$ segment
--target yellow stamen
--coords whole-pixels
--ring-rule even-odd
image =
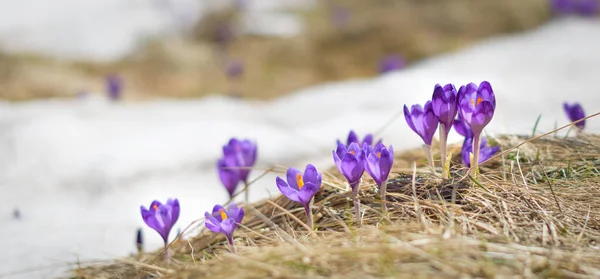
[[[353,155],[355,155],[355,151],[351,150],[349,153]]]
[[[223,209],[220,210],[220,214],[221,216],[223,221],[227,219],[228,217],[226,213]]]
[[[380,159],[381,156],[381,152],[378,152],[377,155]]]
[[[473,106],[479,105],[482,101],[482,98],[480,97],[478,97],[476,103],[474,98],[473,100],[472,98],[471,103]]]
[[[157,209],[158,211],[158,205],[156,204],[155,203],[152,207],[152,209],[156,211]]]
[[[304,185],[303,179],[301,174],[297,174],[296,176],[296,180],[298,185],[298,189],[301,190]]]

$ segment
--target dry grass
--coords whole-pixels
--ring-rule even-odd
[[[333,168],[324,175],[324,184],[314,203],[315,220],[318,230],[312,233],[305,229],[303,211],[298,205],[282,197],[245,205],[246,217],[235,235],[238,254],[230,254],[223,237],[204,230],[189,239],[176,241],[171,245],[172,259],[168,265],[161,260],[161,251],[97,266],[91,266],[75,270],[75,278],[265,278],[361,278],[384,277],[407,278],[597,278],[600,274],[600,256],[598,244],[600,237],[600,135],[581,135],[577,138],[559,139],[536,139],[485,163],[477,180],[465,175],[465,169],[454,168],[451,180],[444,181],[431,177],[420,169],[413,180],[410,167],[415,159],[424,158],[419,150],[397,155],[388,189],[388,216],[381,216],[381,204],[374,183],[365,177],[360,195],[363,212],[363,225],[359,228],[354,222],[350,193],[344,190],[343,178]],[[528,138],[515,136],[501,136],[495,139],[505,152]]]

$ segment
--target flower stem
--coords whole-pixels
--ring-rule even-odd
[[[447,170],[446,166],[447,146],[447,137],[446,128],[444,124],[440,123],[439,130],[439,135],[440,149],[441,157],[442,175],[444,179],[448,179],[449,177],[449,167]]]
[[[164,243],[165,254],[164,252],[164,259],[165,263],[169,264],[169,259],[170,257],[168,247],[168,243],[166,240]]]
[[[481,134],[475,134],[473,140],[473,157],[470,163],[472,168],[471,173],[474,178],[477,176],[478,170],[480,148],[480,146]]]
[[[245,185],[244,189],[245,195],[245,202],[248,203],[249,203],[249,185],[247,181],[244,181],[244,185]]]
[[[384,215],[387,215],[387,205],[386,200],[387,182],[388,180],[386,179],[382,184],[380,187],[380,192],[382,204],[382,210]]]
[[[313,230],[314,230],[313,215],[310,207],[310,203],[306,205],[305,206],[305,211],[307,218],[307,223],[309,227]]]
[[[360,210],[360,201],[358,197],[359,195],[360,185],[360,181],[352,185],[350,185],[352,189],[353,195],[354,208],[356,221],[356,225],[359,226],[361,225]]]
[[[423,147],[424,151],[425,151],[429,166],[433,175],[437,175],[435,169],[435,168],[431,151],[431,145],[424,144]]]
[[[229,243],[231,250],[232,253],[235,254],[236,254],[236,248],[233,241],[233,236],[231,235],[226,235],[226,237]]]

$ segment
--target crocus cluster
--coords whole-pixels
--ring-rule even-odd
[[[226,209],[220,205],[215,205],[211,213],[207,212],[205,214],[205,224],[207,228],[215,233],[221,233],[225,235],[227,239],[233,253],[236,251],[235,246],[233,240],[233,234],[235,230],[241,222],[244,216],[244,212],[243,208],[237,206],[236,204],[232,203]]]
[[[563,105],[565,111],[570,121],[573,122],[577,121],[586,117],[583,109],[581,105],[582,104],[577,103],[569,104],[566,101]],[[577,128],[577,132],[581,132],[584,129],[585,125],[585,120],[583,120],[573,125]]]
[[[156,200],[151,203],[149,209],[147,209],[143,206],[140,207],[141,214],[144,221],[147,225],[159,233],[163,240],[165,249],[165,260],[168,260],[168,240],[169,234],[173,226],[178,220],[180,212],[180,207],[178,199],[168,199],[166,203],[163,204]],[[141,236],[139,241],[141,243]]]
[[[496,105],[495,96],[491,86],[488,81],[484,81],[478,86],[473,83],[461,86],[457,92],[455,88],[452,84],[448,84],[443,87],[439,84],[435,86],[432,101],[428,101],[422,109],[420,105],[413,105],[410,112],[405,104],[404,111],[406,120],[411,129],[417,133],[424,141],[424,146],[431,168],[435,172],[431,153],[431,142],[439,122],[440,126],[439,136],[440,138],[441,159],[444,179],[449,177],[449,166],[445,165],[446,159],[447,139],[449,131],[453,124],[456,125],[455,117],[458,113],[460,127],[455,128],[464,133],[466,140],[472,140],[473,157],[476,165],[480,162],[481,136],[484,127],[490,122],[493,117]],[[463,147],[463,152],[469,149]],[[474,168],[475,174],[478,168]]]
[[[355,215],[357,224],[360,224],[360,204],[358,197],[361,179],[364,172],[366,170],[379,187],[382,198],[384,211],[386,209],[385,202],[385,196],[387,181],[393,162],[394,155],[393,151],[393,147],[386,148],[382,142],[378,142],[375,146],[371,146],[373,135],[367,135],[361,146],[355,133],[351,131],[348,137],[348,141],[346,145],[338,140],[338,144],[337,149],[332,152],[333,158],[336,165],[341,174],[346,178],[353,192]]]
[[[227,145],[223,146],[223,157],[217,161],[217,168],[220,179],[232,199],[239,183],[243,182],[245,186],[245,195],[246,201],[247,203],[249,198],[248,189],[249,182],[248,180],[251,168],[254,166],[257,156],[257,148],[256,144],[247,139],[241,140],[235,138],[231,138]]]
[[[312,164],[308,164],[303,172],[291,166],[287,171],[285,180],[279,177],[276,178],[276,184],[280,192],[289,199],[298,203],[304,207],[307,219],[307,223],[310,228],[314,228],[311,206],[311,202],[316,193],[320,190],[322,180],[322,176]]]
[[[600,11],[600,1],[596,0],[549,0],[552,11],[556,14],[561,16],[572,15],[589,16],[593,16],[597,15]]]

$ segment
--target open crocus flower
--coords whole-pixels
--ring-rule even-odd
[[[565,111],[570,121],[573,122],[577,121],[583,118],[585,118],[585,113],[582,107],[579,103],[574,103],[571,105],[565,102],[563,105]],[[584,120],[574,124],[579,130],[582,130],[585,126],[585,120]]]
[[[393,147],[386,148],[383,143],[378,143],[373,149],[369,146],[364,146],[365,158],[364,165],[365,163],[365,169],[374,180],[379,187],[384,211],[385,213],[387,210],[385,201],[387,182],[388,178],[394,159],[394,154]]]
[[[178,220],[180,212],[180,207],[178,199],[168,199],[165,205],[156,200],[152,202],[149,209],[147,209],[143,206],[140,207],[142,217],[145,223],[160,234],[163,239],[165,248],[165,259],[168,259],[168,252],[167,247],[169,234],[173,226]]]
[[[211,214],[208,212],[205,213],[205,224],[208,229],[216,233],[221,233],[225,235],[231,247],[233,253],[235,253],[235,247],[233,241],[233,234],[235,230],[241,222],[244,216],[244,212],[243,208],[237,206],[236,204],[232,203],[226,209],[220,205],[215,205]]]
[[[368,146],[365,142],[362,149],[358,144],[354,142],[347,147],[344,144],[338,143],[337,150],[332,152],[333,154],[334,161],[338,169],[347,180],[353,192],[354,205],[357,224],[360,224],[360,204],[358,197],[361,179],[364,172],[364,163],[365,157],[363,149]]]
[[[434,113],[431,101],[426,101],[424,108],[417,104],[418,105],[413,105],[409,111],[408,107],[404,104],[404,115],[409,127],[423,139],[424,143],[423,147],[425,151],[429,165],[430,165],[432,173],[435,173],[435,169],[431,152],[431,145],[433,137],[438,126],[438,119]]]
[[[490,158],[500,150],[500,146],[492,147],[487,145],[486,138],[482,138],[480,146],[480,151],[479,164],[484,162]],[[464,166],[471,167],[470,160],[470,155],[472,152],[473,142],[471,138],[466,138],[463,144],[462,149],[462,159]]]
[[[444,178],[449,178],[449,169],[446,169],[445,162],[446,162],[447,138],[457,113],[457,92],[453,84],[448,84],[443,87],[436,83],[432,99],[432,108],[435,115],[438,119],[440,124],[439,129],[439,137],[443,175]]]
[[[472,83],[461,87],[458,92],[459,113],[464,122],[469,126],[473,134],[473,147],[474,145],[473,155],[474,161],[479,162],[480,137],[483,129],[489,123],[493,117],[496,105],[495,95],[489,82],[484,81],[478,86]],[[473,172],[474,176],[477,172],[476,163]]]
[[[248,178],[250,173],[250,169],[254,166],[257,156],[257,148],[256,144],[247,139],[240,140],[233,138],[223,147],[224,162],[226,166],[237,171],[238,175],[240,181],[244,182],[245,186],[245,199],[247,203],[249,199],[249,193],[247,189],[248,185]]]
[[[304,173],[297,169],[292,167],[289,168],[286,174],[286,178],[287,182],[279,177],[276,178],[276,184],[281,193],[288,198],[304,206],[307,217],[309,228],[314,228],[313,223],[312,212],[310,208],[310,204],[313,197],[320,189],[322,180],[322,176],[312,164],[308,164],[305,169]]]

